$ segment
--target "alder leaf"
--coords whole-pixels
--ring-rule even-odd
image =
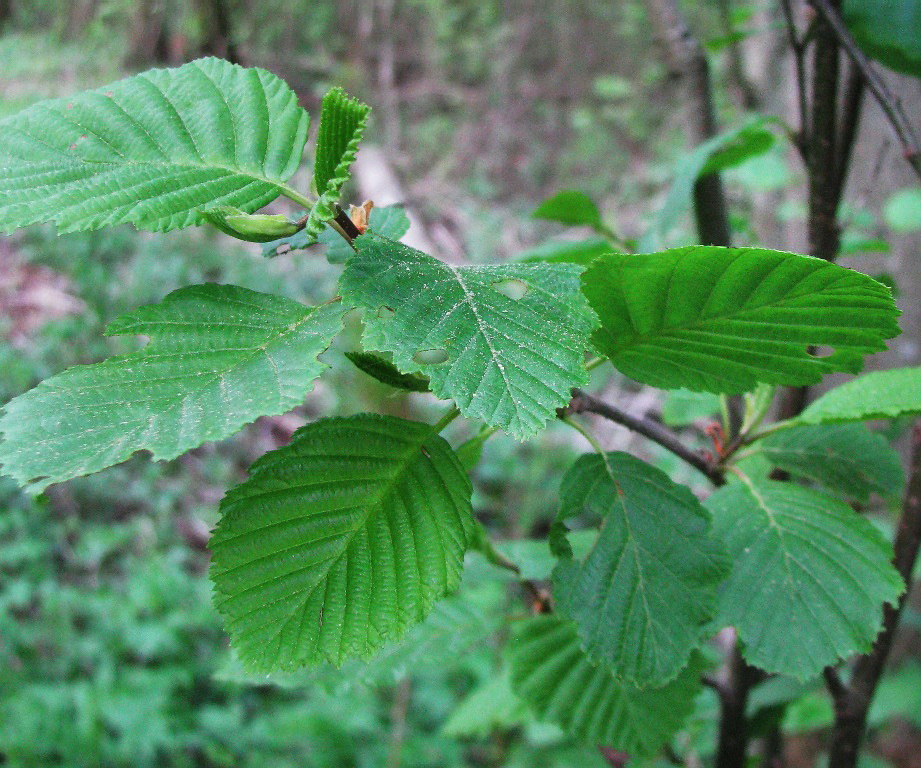
[[[787,483],[762,479],[734,483],[717,491],[705,503],[714,515],[714,532],[724,540],[733,560],[732,572],[720,592],[720,624],[736,626],[747,662],[763,669],[804,680],[821,673],[823,668],[851,655],[869,650],[881,626],[883,603],[894,603],[905,587],[891,563],[893,549],[874,526],[843,503],[823,493]]]
[[[414,392],[429,392],[429,382],[427,378],[419,374],[403,374],[387,359],[374,353],[358,352],[345,352],[346,356],[358,369],[382,383],[398,389]]]
[[[171,459],[203,443],[228,437],[259,416],[284,413],[302,402],[312,382],[326,366],[317,359],[340,330],[343,306],[335,304],[312,308],[284,298],[226,285],[208,284],[183,288],[168,295],[160,304],[145,306],[112,322],[107,329],[108,335],[148,335],[152,341],[139,351],[91,365],[76,366],[50,378],[8,403],[0,420],[0,459],[4,471],[35,493],[50,484],[93,472],[123,461],[138,450],[149,450],[155,459]]]
[[[671,682],[659,688],[641,688],[619,679],[603,666],[595,663],[581,649],[575,623],[553,615],[543,615],[515,622],[507,648],[513,689],[533,710],[540,719],[555,723],[576,738],[591,745],[608,746],[627,753],[632,757],[645,757],[656,753],[674,735],[691,713],[700,685],[701,664],[695,662]]]
[[[834,493],[840,493],[866,504],[872,492],[890,498],[900,496],[905,480],[899,455],[880,434],[872,432],[862,424],[839,424],[795,427],[773,433],[756,443],[757,452],[766,457],[771,464],[797,477],[806,478],[822,485]]]
[[[336,207],[342,188],[348,180],[350,166],[354,162],[370,111],[370,107],[356,99],[349,97],[342,88],[332,88],[323,98],[318,133],[313,182],[319,197],[309,213],[304,232],[309,237],[316,237],[322,232],[327,222],[336,216]]]
[[[92,229],[128,222],[142,229],[165,231],[204,222],[200,209],[228,205],[250,214],[290,190],[285,185],[300,164],[310,120],[291,89],[279,78],[261,69],[245,69],[216,58],[205,58],[174,69],[156,69],[65,99],[40,102],[0,123],[0,231],[7,232],[37,222],[54,222],[62,232]]]
[[[860,371],[865,355],[886,349],[884,341],[898,334],[898,314],[889,289],[866,275],[815,258],[764,249],[696,246],[643,255],[607,255],[598,258],[583,274],[584,291],[602,323],[593,339],[599,351],[627,376],[658,388],[731,393],[750,391],[759,383],[800,386],[817,383],[826,373]],[[829,354],[811,352],[810,346],[834,348]]]
[[[721,542],[710,533],[710,515],[687,488],[672,482],[662,471],[625,453],[601,455],[582,455],[564,477],[560,493],[560,507],[554,528],[558,530],[564,519],[585,513],[604,519],[602,528],[591,551],[580,562],[556,546],[562,557],[552,576],[558,613],[575,620],[585,650],[618,677],[644,686],[661,684],[673,678],[687,664],[703,633],[703,628],[716,614],[717,587],[728,571],[728,563]]]
[[[796,421],[805,424],[820,424],[888,418],[921,413],[921,367],[910,367],[868,373],[835,388],[824,394],[806,408]]]
[[[390,417],[362,414],[348,418],[321,419],[295,432],[290,445],[264,455],[251,467],[249,480],[229,492],[221,504],[222,515],[211,541],[215,604],[225,620],[236,654],[253,671],[294,668],[326,660],[340,666],[349,657],[367,658],[426,617],[438,599],[453,591],[459,584],[465,550],[474,530],[470,481],[450,447],[429,425]]]
[[[572,265],[526,264],[458,267],[441,262],[421,252],[376,235],[366,235],[355,240],[358,251],[346,264],[339,286],[344,302],[363,308],[365,327],[364,348],[392,353],[395,365],[404,373],[422,373],[430,378],[432,392],[438,397],[454,399],[462,413],[501,428],[520,440],[532,436],[571,399],[571,389],[588,380],[583,359],[595,318],[579,290],[580,267]]]

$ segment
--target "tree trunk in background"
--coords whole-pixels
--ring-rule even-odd
[[[0,30],[1,32],[8,22],[12,20],[13,12],[12,0],[0,0]]]
[[[95,18],[99,5],[98,0],[75,0],[69,6],[66,18],[66,23],[64,31],[64,39],[71,41],[79,39],[87,27]]]
[[[200,50],[202,54],[216,56],[238,64],[242,63],[240,52],[233,38],[233,28],[230,11],[226,0],[198,0],[199,16],[202,28],[202,38],[200,42]]]
[[[142,68],[154,64],[170,63],[170,42],[164,4],[159,0],[139,0],[131,28],[131,36],[124,64],[130,69]]]

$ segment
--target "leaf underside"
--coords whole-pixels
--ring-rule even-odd
[[[881,626],[883,603],[896,601],[904,585],[891,563],[892,549],[877,529],[847,506],[825,494],[788,483],[760,479],[750,485],[736,482],[719,490],[705,502],[714,515],[714,530],[724,540],[733,560],[732,572],[720,592],[720,624],[735,626],[743,643],[743,654],[748,662],[765,670],[804,679],[820,674],[823,668],[853,654],[868,651]]]
[[[836,424],[795,427],[769,435],[757,443],[758,450],[775,466],[797,477],[806,478],[824,486],[833,493],[842,494],[866,504],[871,493],[890,498],[900,496],[905,480],[899,455],[882,436],[871,431],[861,424]]]
[[[0,231],[8,232],[33,223],[54,222],[62,232],[100,228],[126,222],[142,229],[165,231],[203,222],[201,207],[230,206],[251,213],[277,198],[300,163],[310,120],[291,89],[281,79],[261,69],[246,69],[215,58],[204,58],[175,69],[155,69],[67,99],[41,102],[0,123]]]
[[[796,421],[805,424],[835,423],[897,417],[909,414],[921,414],[921,366],[871,372],[837,387],[824,394],[806,408]]]
[[[8,403],[0,420],[2,470],[36,493],[51,483],[94,472],[127,459],[134,451],[149,450],[155,459],[171,459],[203,443],[228,437],[259,416],[281,414],[301,403],[312,382],[326,366],[317,359],[341,328],[342,305],[309,308],[293,301],[234,286],[208,284],[183,288],[168,295],[160,304],[143,307],[111,323],[106,332],[111,335],[148,335],[152,341],[142,350],[92,365],[74,366]]]
[[[389,352],[401,372],[426,374],[437,397],[454,399],[462,413],[501,428],[520,440],[532,436],[571,399],[571,389],[587,381],[583,357],[595,319],[579,290],[579,267],[571,265],[525,264],[460,267],[445,264],[421,252],[375,235],[365,235],[355,241],[358,251],[347,263],[339,285],[344,302],[363,308],[365,331],[363,342],[367,349]]]
[[[367,658],[387,643],[395,641],[430,612],[434,603],[459,585],[464,552],[473,531],[470,482],[449,445],[426,424],[364,413],[350,418],[322,419],[297,431],[289,445],[265,455],[252,466],[249,480],[228,493],[221,505],[222,515],[211,542],[216,606],[223,615],[235,649],[245,665],[254,670],[290,669],[326,660],[340,666],[349,657]]]
[[[760,382],[796,386],[817,383],[826,373],[860,371],[865,355],[886,349],[884,341],[898,334],[897,315],[890,290],[866,275],[814,258],[764,249],[697,246],[644,255],[611,255],[599,257],[583,274],[584,290],[602,323],[594,338],[595,345],[624,374],[658,388],[731,393],[750,391]],[[813,353],[811,347],[833,347],[831,354]]]
[[[679,673],[700,641],[704,627],[716,613],[717,586],[727,573],[727,561],[719,540],[710,535],[710,516],[688,489],[671,481],[663,472],[623,452],[582,456],[565,476],[561,487],[559,520],[586,513],[603,519],[603,526],[593,547],[582,562],[563,556],[552,577],[558,612],[575,620],[584,647],[592,658],[603,663],[616,676],[645,686],[664,683]]]
[[[542,720],[553,722],[578,739],[588,744],[611,747],[637,757],[648,756],[658,751],[681,726],[693,709],[694,698],[700,689],[700,668],[693,664],[671,682],[660,688],[640,688],[618,679],[602,666],[594,664],[581,648],[574,623],[554,615],[543,615],[514,623],[507,651],[511,667],[512,686]]]

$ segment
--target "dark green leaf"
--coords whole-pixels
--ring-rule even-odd
[[[583,455],[566,475],[561,485],[558,521],[585,513],[605,519],[595,545],[582,562],[564,557],[553,573],[554,594],[558,612],[575,620],[585,651],[619,677],[644,686],[666,683],[682,669],[701,640],[703,628],[715,615],[717,587],[726,575],[728,564],[720,542],[710,534],[710,516],[688,489],[671,481],[663,472],[627,454]]]
[[[915,0],[843,0],[841,8],[844,20],[856,41],[867,54],[894,70],[921,78],[921,5]]]
[[[253,670],[290,669],[326,660],[338,665],[350,657],[367,658],[427,616],[437,600],[458,587],[466,546],[474,529],[470,481],[449,445],[426,424],[361,413],[355,417],[319,420],[297,431],[287,447],[268,453],[252,466],[249,480],[228,493],[221,505],[222,516],[211,541],[215,602],[226,622],[235,650],[245,664]]]
[[[750,391],[759,383],[801,385],[817,383],[827,372],[859,372],[865,355],[885,349],[885,340],[898,334],[897,313],[889,289],[869,277],[819,259],[764,249],[695,246],[646,255],[606,255],[596,260],[583,275],[584,292],[601,320],[601,327],[593,336],[597,349],[627,376],[659,388],[734,393]],[[827,357],[811,353],[810,346],[833,346]]]
[[[429,382],[428,378],[419,374],[403,374],[388,360],[377,354],[360,352],[346,352],[346,357],[358,368],[363,372],[381,382],[395,388],[415,392],[429,392]]]

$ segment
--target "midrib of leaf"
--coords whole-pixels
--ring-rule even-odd
[[[636,332],[634,338],[640,343],[659,340],[663,337],[669,337],[682,331],[695,330],[702,334],[708,334],[723,338],[726,334],[716,331],[703,331],[699,329],[706,323],[730,320],[741,320],[754,325],[775,326],[779,324],[768,320],[758,320],[746,319],[745,315],[751,313],[780,306],[792,299],[797,299],[810,294],[794,295],[792,290],[787,294],[772,301],[754,305],[745,305],[736,312],[712,317],[701,317],[713,294],[728,272],[729,264],[712,287],[710,295],[699,310],[697,320],[687,325],[664,327],[654,335],[644,335]],[[811,324],[799,326],[811,330],[840,330],[840,326],[820,326]],[[801,346],[800,342],[771,339],[774,343],[796,346]],[[667,308],[671,295],[670,281],[664,305]],[[815,273],[806,273],[795,285],[794,288]],[[821,293],[826,293],[833,289],[835,284],[831,284],[821,289]],[[775,269],[784,263],[780,261],[765,277],[769,276]],[[765,356],[782,357],[779,353],[766,353]],[[689,340],[675,337],[674,341],[679,341],[683,344]],[[631,329],[637,330],[631,316],[630,321]],[[669,280],[673,277],[676,270],[672,269]],[[714,344],[717,349],[726,345]],[[737,363],[749,367],[746,363]],[[840,282],[840,276],[835,282]],[[783,326],[788,328],[790,323]],[[695,342],[701,344],[706,342]]]
[[[343,533],[334,533],[320,539],[342,536],[343,544],[339,551],[320,561],[284,574],[278,575],[233,594],[237,598],[281,579],[305,572],[309,569],[318,572],[313,583],[297,589],[292,593],[302,597],[275,633],[280,638],[289,622],[300,613],[305,601],[310,598],[321,584],[327,590],[329,584],[328,575],[349,549],[356,535],[363,529],[374,514],[379,514],[383,503],[395,489],[409,468],[417,451],[430,461],[428,454],[422,449],[429,438],[440,431],[440,424],[436,424],[416,441],[411,442],[400,456],[400,466],[391,479],[385,483],[380,493],[373,497],[375,501],[366,505],[356,523]],[[278,494],[287,494],[307,486],[291,484],[287,487],[253,495],[247,497],[248,502],[272,497]],[[292,595],[288,594],[263,603],[241,615],[233,618],[233,622],[237,623],[270,605],[291,599]],[[261,533],[277,525],[290,525],[293,518],[276,522],[268,526],[239,534],[222,541],[222,545],[243,536]],[[277,556],[278,552],[272,552],[254,560],[245,562],[223,572],[222,576],[242,567],[250,567],[254,563]],[[237,643],[264,629],[258,625],[236,637]],[[346,506],[331,508],[326,512],[355,508],[355,503]],[[322,627],[323,615],[321,606],[320,623]],[[339,479],[332,479],[329,483],[339,483]],[[319,484],[314,481],[309,486],[314,487]],[[303,545],[297,544],[290,548],[296,548]]]

